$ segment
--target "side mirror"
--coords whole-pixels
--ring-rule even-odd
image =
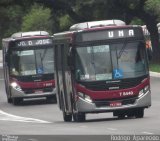
[[[148,40],[146,42],[146,48],[149,61],[151,61],[152,57],[152,47],[151,42],[152,41]]]
[[[147,53],[149,61],[153,60],[152,59],[152,50],[149,48],[147,48]]]

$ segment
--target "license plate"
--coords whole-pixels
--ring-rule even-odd
[[[110,103],[110,107],[118,107],[122,106],[122,103],[118,101],[113,101],[111,102]]]
[[[33,93],[40,94],[38,93],[43,93],[43,91],[41,90],[37,90]]]

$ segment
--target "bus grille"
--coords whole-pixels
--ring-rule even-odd
[[[103,81],[89,82],[80,82],[80,84],[84,86],[88,89],[95,91],[100,91],[113,90],[113,89],[109,89],[113,87],[114,88],[114,87],[118,89],[122,89],[131,88],[136,86],[140,84],[144,78],[147,78],[145,77],[140,77],[138,78],[134,78],[119,80],[119,82],[117,82],[107,83],[107,81]]]
[[[35,89],[36,88],[32,89],[23,89],[24,93],[27,94],[31,94],[41,92],[45,92],[43,93],[48,92],[52,92],[53,90],[53,88],[51,87],[46,87],[48,88]]]

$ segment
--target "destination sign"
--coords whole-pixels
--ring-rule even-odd
[[[33,39],[29,40],[17,41],[16,44],[17,47],[23,47],[36,46],[44,45],[48,45],[52,44],[52,39]]]
[[[81,34],[81,37],[78,37],[77,41],[81,40],[84,41],[89,41],[104,40],[113,39],[128,38],[141,38],[143,37],[143,33],[141,29],[142,28],[132,28],[128,29],[128,28],[126,29],[111,29],[96,31],[85,32]]]

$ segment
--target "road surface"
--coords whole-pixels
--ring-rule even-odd
[[[160,134],[160,127],[159,129],[160,121],[160,89],[159,91],[160,83],[160,78],[152,77],[151,78],[152,102],[152,106],[148,109],[145,110],[144,118],[140,119],[129,119],[131,118],[119,119],[113,117],[112,113],[94,114],[88,114],[85,122],[79,123],[73,122],[67,123],[63,121],[61,112],[56,104],[50,104],[46,103],[45,99],[38,99],[34,100],[26,101],[22,104],[16,106],[7,103],[6,98],[2,70],[0,70],[0,135],[6,134],[19,135],[111,135],[118,134],[131,135],[135,134],[154,135]]]

